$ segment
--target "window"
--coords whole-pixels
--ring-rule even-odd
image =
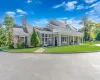
[[[47,45],[47,38],[45,38],[45,42]]]
[[[42,34],[42,37],[44,37],[44,34]]]
[[[45,34],[45,37],[47,37],[47,34]]]
[[[49,38],[51,36],[49,33]]]
[[[62,37],[62,42],[66,42],[67,41],[66,37]]]
[[[44,38],[42,38],[42,44],[44,44]]]
[[[24,42],[24,37],[20,37],[20,41],[23,42]]]

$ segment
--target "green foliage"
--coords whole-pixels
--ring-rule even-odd
[[[90,37],[86,28],[85,27],[84,34],[84,39],[85,41],[89,41],[90,39]]]
[[[17,48],[20,48],[20,43],[18,41],[16,44]]]
[[[34,30],[31,37],[31,45],[35,47],[40,45],[40,39],[38,33],[36,29],[34,29]]]
[[[100,41],[100,32],[98,32],[96,38],[97,41]]]
[[[10,48],[10,44],[14,43],[13,42],[13,34],[12,36],[13,32],[13,29],[12,28],[14,24],[14,19],[12,17],[6,16],[5,15],[4,24],[6,27],[7,39],[8,37],[7,41],[8,39],[8,44]]]
[[[10,44],[9,47],[9,49],[14,49],[14,48],[13,44]]]
[[[23,42],[17,42],[16,44],[18,49],[19,48],[20,49],[25,48],[25,43]]]
[[[99,31],[100,33],[100,23],[96,23],[91,21],[92,20],[88,20],[88,18],[84,17],[81,22],[81,23],[84,27],[78,31],[84,32],[84,40],[87,41],[95,41],[96,36]]]
[[[5,45],[6,45],[6,41],[7,39],[5,30],[2,26],[1,24],[0,27],[0,46]]]
[[[21,44],[21,48],[25,48],[25,43],[23,41]]]

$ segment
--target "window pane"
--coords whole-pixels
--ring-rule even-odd
[[[47,34],[45,34],[45,37],[47,37]]]
[[[42,34],[42,37],[44,37],[44,34]]]

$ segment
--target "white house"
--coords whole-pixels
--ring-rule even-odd
[[[77,31],[75,28],[71,27],[66,23],[61,22],[53,19],[47,24],[45,28],[44,28],[33,26],[26,24],[26,17],[24,16],[22,20],[22,22],[23,26],[14,26],[13,29],[13,33],[14,41],[13,39],[14,45],[16,44],[18,40],[22,42],[25,42],[26,45],[30,46],[31,38],[31,36],[34,30],[34,28],[37,29],[40,39],[41,45],[46,46],[50,46],[48,45],[55,46],[69,45],[83,43],[83,35],[84,37],[83,33]]]

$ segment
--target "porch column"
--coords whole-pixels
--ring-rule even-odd
[[[74,35],[73,37],[73,45],[74,43]]]
[[[59,33],[59,34],[58,38],[59,37],[58,39],[59,43],[58,41],[58,46],[61,46],[61,33]]]
[[[83,36],[82,38],[82,44],[83,42]]]
[[[67,36],[67,43],[69,46],[69,36]]]
[[[80,38],[78,35],[78,45],[80,42],[79,38]]]
[[[25,42],[25,35],[24,37],[24,44]]]
[[[44,46],[45,44],[45,33],[44,35]]]

